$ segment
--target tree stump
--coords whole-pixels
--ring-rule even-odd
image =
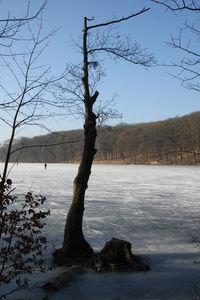
[[[94,267],[95,270],[99,272],[100,271],[146,271],[150,270],[150,267],[146,264],[141,261],[140,257],[133,255],[131,249],[131,244],[128,242],[123,240],[115,239],[117,238],[112,238],[111,240],[106,243],[104,247],[97,256],[95,260]]]
[[[54,261],[60,266],[70,267],[76,265],[80,265],[84,269],[92,269],[99,272],[104,271],[147,271],[151,269],[146,263],[142,262],[141,258],[133,254],[131,250],[131,243],[127,241],[114,238],[113,237],[110,241],[106,242],[103,248],[100,252],[93,255],[94,256],[83,258],[85,257],[63,257],[62,249],[57,249],[54,253]]]

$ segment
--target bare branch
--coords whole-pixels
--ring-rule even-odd
[[[199,5],[198,1],[193,1],[191,0],[189,4],[186,4],[185,0],[165,0],[167,1],[161,0],[151,0],[152,2],[163,5],[163,6],[172,11],[188,10],[191,11],[200,11],[200,3]]]
[[[174,67],[178,70],[177,74],[170,74],[175,78],[181,81],[182,85],[187,88],[199,91],[200,68],[199,36],[200,38],[199,19],[197,22],[193,22],[191,26],[186,20],[184,26],[184,27],[180,29],[179,35],[176,39],[171,35],[171,41],[167,43],[170,47],[174,48],[178,51],[182,52],[183,57],[178,60],[174,63],[170,64],[163,64],[166,66]],[[188,9],[196,11],[200,10],[200,4],[195,1],[179,1],[177,0],[163,1],[151,0],[154,2],[162,4],[167,7],[173,10]],[[167,6],[170,5],[170,7]]]
[[[135,43],[131,48],[127,48],[122,45],[122,48],[116,47],[108,47],[96,48],[89,50],[89,53],[98,52],[103,51],[101,52],[106,52],[107,54],[111,54],[115,56],[117,59],[117,57],[121,59],[125,60],[131,63],[146,66],[151,66],[155,64],[155,58],[153,54],[148,54],[145,52],[145,48],[144,50],[139,47],[141,46],[137,43]]]
[[[44,144],[31,145],[23,146],[15,149],[11,152],[11,156],[12,155],[17,152],[25,149],[36,148],[41,148],[54,147],[60,145],[71,144],[76,143],[83,142],[83,138],[81,139],[79,139],[71,141],[65,141],[56,143]]]
[[[151,8],[143,8],[143,9],[136,13],[135,14],[133,13],[130,15],[126,17],[121,17],[123,18],[113,20],[108,22],[94,25],[88,26],[87,25],[87,29],[91,29],[94,28],[107,26],[113,24],[119,23],[127,20],[137,16],[149,10]],[[86,19],[90,21],[94,19]]]
[[[21,27],[26,25],[33,21],[35,19],[37,19],[42,12],[44,10],[47,3],[47,0],[45,0],[41,6],[37,11],[36,13],[31,15],[30,12],[30,1],[28,2],[26,15],[22,17],[10,17],[10,14],[8,14],[7,18],[4,18],[0,19],[0,41],[1,39],[0,45],[5,48],[10,48],[13,44],[14,41],[23,41],[27,39],[25,36],[22,37],[18,34]],[[5,53],[0,55],[7,55],[5,56],[9,55]]]
[[[20,18],[15,18],[17,17],[10,18],[8,15],[8,18],[2,19],[0,19],[0,22],[4,22],[8,23],[11,22],[13,23],[17,22],[21,22],[30,21],[38,17],[42,11],[43,11],[46,6],[47,2],[47,0],[44,1],[44,2],[35,14],[30,16],[29,14],[30,6],[30,1],[28,1],[27,12],[25,16]]]

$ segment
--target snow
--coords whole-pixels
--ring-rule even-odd
[[[199,216],[200,208],[200,166],[155,166],[133,165],[93,165],[89,186],[86,195],[84,222],[84,231],[86,238],[95,250],[99,250],[103,247],[104,243],[113,237],[131,241],[133,253],[141,256],[151,267],[151,271],[144,273],[96,273],[89,271],[76,277],[73,281],[59,291],[52,293],[43,291],[41,287],[45,280],[60,273],[64,269],[55,267],[52,271],[45,274],[36,273],[30,276],[30,287],[26,290],[21,290],[10,295],[6,299],[43,299],[46,295],[51,299],[95,300],[100,299],[112,300],[127,299],[149,299],[155,300],[166,299],[174,300],[195,299],[200,299],[200,280],[199,276],[200,264],[194,262],[200,262],[200,249],[192,241],[193,236],[199,237],[200,220]],[[16,188],[16,193],[20,195],[28,191],[44,194],[47,198],[44,208],[51,209],[51,215],[48,220],[45,232],[48,237],[48,249],[45,255],[47,265],[51,265],[52,255],[53,250],[62,245],[62,241],[66,214],[69,207],[72,195],[72,184],[78,168],[77,164],[49,164],[46,171],[43,164],[19,164],[12,168],[9,175],[13,181]],[[0,293],[7,291],[11,286],[6,286],[1,287]],[[194,296],[195,290],[199,288],[199,295]],[[0,163],[0,173],[3,167]]]

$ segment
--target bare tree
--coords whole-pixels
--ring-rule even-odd
[[[45,35],[42,32],[42,22],[41,13],[46,5],[46,0],[42,6],[35,15],[30,15],[28,5],[27,15],[23,18],[9,18],[0,20],[3,24],[0,33],[0,43],[3,39],[1,46],[6,48],[6,52],[0,55],[1,72],[5,74],[2,78],[0,85],[0,121],[2,125],[7,126],[10,130],[10,136],[8,140],[8,144],[4,147],[5,157],[5,161],[3,173],[1,177],[1,186],[4,186],[8,170],[8,165],[13,149],[12,149],[16,136],[24,127],[31,126],[40,126],[45,128],[42,122],[46,119],[60,113],[60,108],[64,105],[57,103],[52,95],[51,89],[54,84],[61,80],[62,75],[58,77],[51,75],[51,68],[42,62],[43,58],[42,56],[50,38],[55,32]],[[51,112],[49,109],[50,106],[54,108]],[[20,28],[20,38],[18,35]],[[59,109],[55,113],[55,108]],[[13,43],[14,40],[17,44]]]
[[[93,19],[84,18],[84,22],[81,52],[82,50],[83,61],[81,65],[71,68],[71,79],[67,83],[65,89],[71,95],[71,99],[73,99],[84,105],[84,143],[81,161],[79,166],[78,173],[74,181],[73,198],[67,217],[64,236],[63,248],[55,252],[54,256],[58,263],[63,263],[69,257],[87,257],[93,254],[93,250],[83,235],[82,227],[85,193],[87,188],[94,156],[96,152],[95,143],[97,135],[96,126],[96,121],[98,117],[95,113],[94,106],[100,93],[96,89],[96,84],[102,75],[102,65],[99,63],[100,59],[98,55],[105,54],[116,59],[122,59],[131,63],[147,67],[153,65],[155,61],[153,54],[147,54],[146,50],[143,50],[136,41],[132,41],[130,37],[123,40],[118,33],[114,33],[109,27],[128,20],[149,11],[145,8],[138,12],[129,16],[99,24],[92,25],[88,25],[88,21],[93,21]],[[96,35],[92,38],[92,31],[95,30]],[[105,27],[106,30],[102,32]]]
[[[50,211],[44,212],[37,208],[44,203],[45,197],[35,197],[30,192],[26,195],[23,203],[21,207],[14,204],[17,198],[13,193],[12,184],[12,180],[7,177],[8,173],[8,165],[12,151],[13,145],[17,131],[24,126],[33,125],[37,125],[41,117],[47,117],[46,105],[51,104],[51,100],[46,100],[45,95],[52,84],[59,80],[50,75],[50,68],[46,67],[41,64],[41,56],[46,45],[47,40],[52,34],[42,37],[42,20],[38,25],[29,23],[38,18],[42,11],[46,2],[42,6],[35,15],[29,15],[29,6],[28,7],[26,16],[22,18],[12,18],[8,17],[0,20],[0,64],[2,73],[0,87],[0,123],[7,125],[10,129],[10,134],[8,146],[5,150],[5,161],[3,172],[0,176],[0,262],[0,282],[8,283],[13,279],[25,272],[31,273],[36,265],[41,266],[41,271],[43,271],[43,262],[41,258],[45,249],[46,239],[41,234],[41,230],[45,224],[42,220],[49,215]],[[22,285],[26,286],[28,282],[26,278],[22,282],[20,277],[15,280],[18,286]],[[23,51],[18,51],[19,49],[19,41]],[[5,298],[7,295],[0,295],[0,298]],[[25,27],[23,33],[21,30],[24,25]],[[33,25],[34,33],[32,29],[31,25]]]

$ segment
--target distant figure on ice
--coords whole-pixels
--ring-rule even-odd
[[[45,169],[47,169],[47,163],[45,163],[44,166]]]

